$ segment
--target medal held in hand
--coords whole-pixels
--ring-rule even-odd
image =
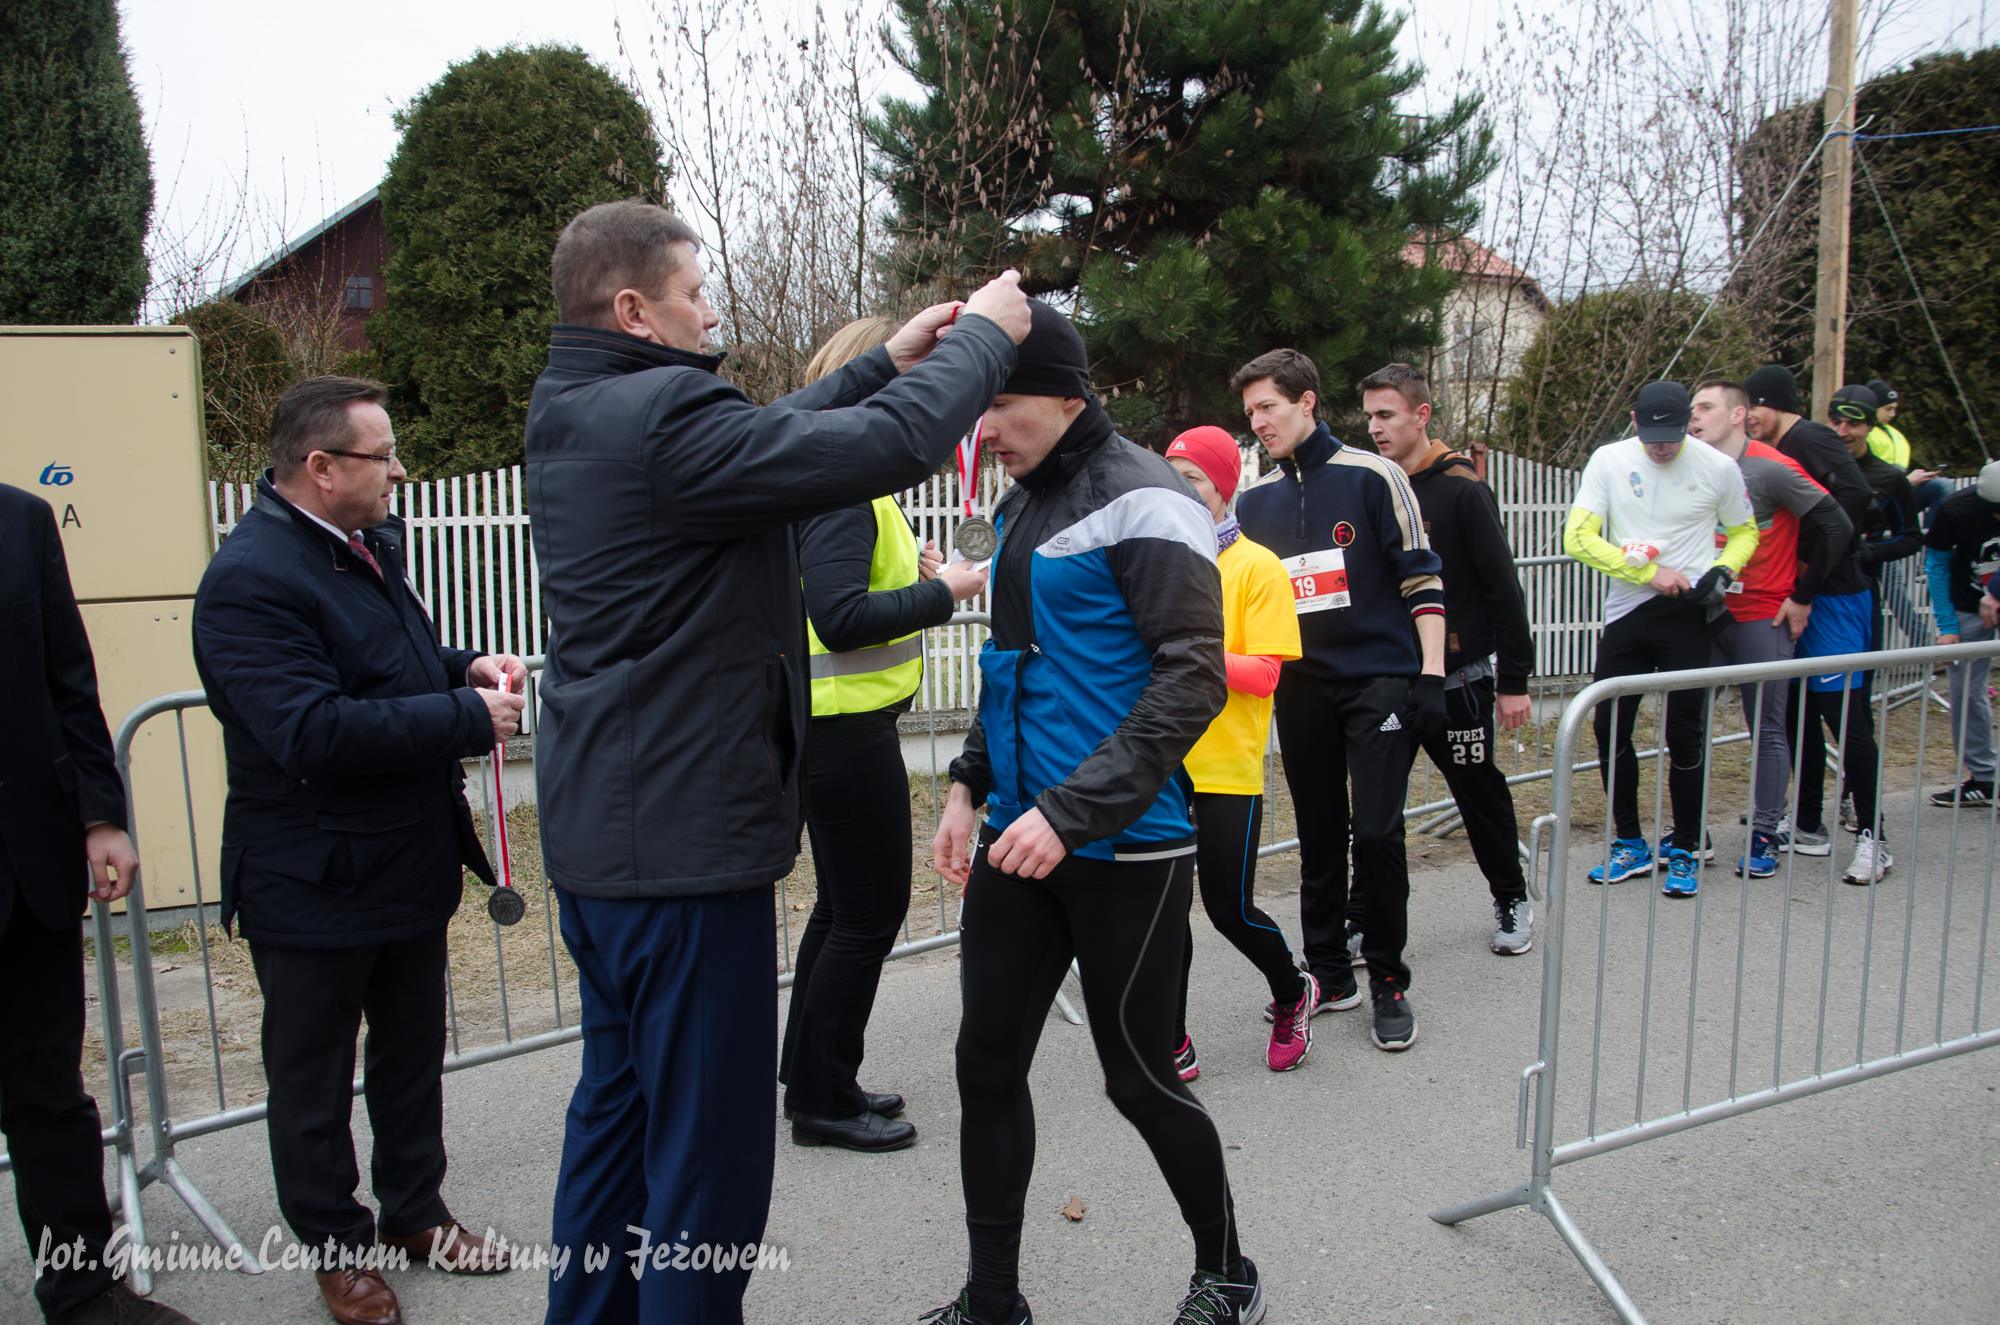
[[[997,530],[991,522],[974,514],[973,494],[974,472],[983,418],[968,437],[960,443],[957,456],[963,514],[953,533],[952,543],[954,550],[968,562],[980,562],[991,558],[997,550],[999,541]]]
[[[981,517],[975,516],[961,520],[954,531],[953,540],[953,549],[969,562],[979,562],[991,558],[997,550],[999,541],[997,530],[991,522]]]

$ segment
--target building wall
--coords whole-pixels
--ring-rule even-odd
[[[1439,435],[1456,443],[1488,440],[1504,404],[1506,381],[1514,375],[1547,314],[1540,299],[1523,283],[1483,277],[1469,278],[1446,299],[1443,312],[1444,346],[1432,352],[1427,370],[1431,377]]]
[[[292,326],[311,325],[336,340],[342,349],[359,350],[367,348],[365,321],[383,306],[387,243],[379,203],[372,201],[291,254],[242,293],[242,299],[278,321]]]

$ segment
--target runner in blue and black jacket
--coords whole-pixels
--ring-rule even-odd
[[[1084,342],[1062,314],[1034,302],[1032,332],[982,424],[986,446],[1016,483],[995,512],[1000,544],[993,566],[993,635],[980,654],[983,693],[933,846],[941,874],[965,886],[962,932],[963,1011],[955,1053],[962,1114],[961,1166],[970,1249],[968,1283],[935,1325],[1031,1325],[1017,1279],[1024,1201],[1033,1165],[1035,1120],[1026,1082],[1038,1033],[1073,957],[1079,966],[1108,1097],[1146,1140],[1193,1236],[1195,1272],[1177,1319],[1248,1325],[1264,1313],[1255,1266],[1240,1253],[1224,1157],[1216,1126],[1177,1075],[1173,1033],[1192,887],[1194,839],[1180,765],[1226,701],[1222,593],[1211,514],[1163,458],[1118,436],[1090,389]],[[1102,1303],[1091,1319],[1131,1315]],[[984,802],[988,822],[977,829],[975,804]]]

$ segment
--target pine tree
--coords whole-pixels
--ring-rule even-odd
[[[1393,51],[1400,22],[1360,0],[901,0],[896,59],[929,93],[922,103],[889,102],[873,128],[896,210],[899,245],[891,266],[897,282],[957,290],[1012,264],[1033,293],[1076,296],[1099,382],[1128,433],[1158,443],[1188,423],[1236,420],[1242,407],[1226,390],[1232,369],[1261,351],[1289,344],[1316,359],[1332,401],[1352,400],[1354,378],[1437,341],[1440,304],[1456,278],[1437,264],[1405,260],[1413,239],[1463,231],[1478,215],[1473,191],[1493,165],[1488,136],[1470,97],[1427,119],[1403,113],[1402,100],[1422,77]]]
[[[140,117],[119,35],[115,0],[8,0],[0,9],[0,205],[0,324],[126,324],[135,321],[146,292],[148,271],[144,247],[153,201],[153,185]]]
[[[546,357],[555,313],[549,270],[556,238],[570,219],[590,205],[635,196],[663,198],[666,172],[648,115],[632,92],[576,49],[546,47],[481,53],[451,68],[396,118],[403,137],[380,190],[388,245],[383,308],[367,327],[391,386],[399,449],[413,474],[468,472],[520,461],[528,395]]]

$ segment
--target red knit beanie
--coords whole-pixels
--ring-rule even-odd
[[[1242,464],[1240,451],[1234,438],[1223,429],[1213,426],[1201,426],[1183,432],[1172,441],[1165,454],[1169,458],[1182,457],[1195,464],[1211,481],[1225,504],[1229,502],[1240,481]]]

